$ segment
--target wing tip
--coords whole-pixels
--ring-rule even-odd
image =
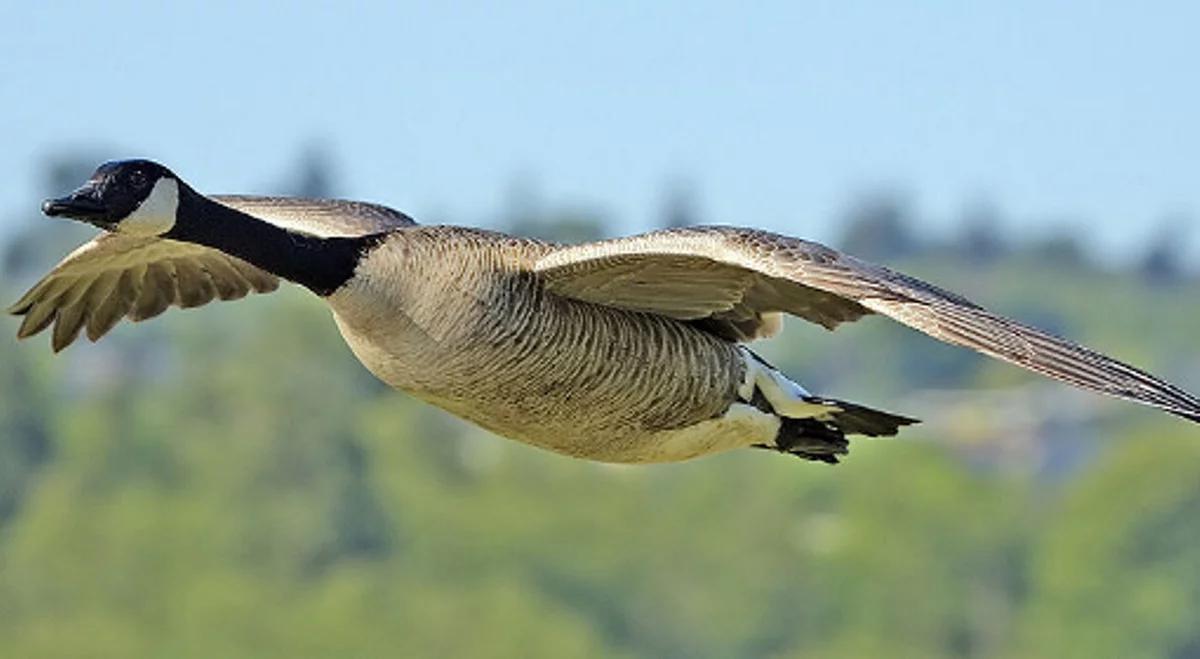
[[[1190,410],[1168,409],[1167,411],[1172,414],[1190,421],[1194,423],[1200,424],[1200,409],[1194,410]]]
[[[8,315],[19,316],[23,315],[28,312],[32,305],[32,302],[21,299],[14,303],[4,309],[4,313]]]

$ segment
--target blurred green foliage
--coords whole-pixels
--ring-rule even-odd
[[[493,437],[378,384],[356,363],[319,302],[295,290],[122,326],[98,345],[78,345],[54,359],[41,341],[0,340],[0,645],[11,657],[870,657],[1200,657],[1200,434],[1184,421],[1110,400],[1062,417],[1078,400],[1060,388],[871,318],[832,335],[796,322],[765,351],[803,381],[835,394],[922,415],[930,421],[895,440],[856,442],[844,465],[830,468],[763,452],[743,451],[675,465],[619,467],[578,462]],[[896,264],[1195,386],[1200,310],[1195,282],[1162,287],[1128,273],[1107,273],[1076,262],[1044,264],[1022,249],[980,262],[963,250],[910,248]],[[986,409],[997,388],[1016,386],[1041,401],[1030,418]],[[976,386],[960,398],[924,401],[913,391]],[[1000,248],[974,228],[970,243]],[[0,288],[11,299],[17,292],[15,273]]]

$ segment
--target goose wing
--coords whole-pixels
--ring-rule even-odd
[[[93,342],[109,331],[123,316],[137,322],[157,315],[171,306],[191,308],[216,300],[234,300],[250,294],[272,292],[279,286],[278,278],[242,260],[203,246],[155,237],[137,237],[113,233],[101,234],[67,256],[8,309],[9,313],[24,317],[18,331],[19,339],[34,335],[53,325],[51,344],[56,353],[74,341],[83,329]],[[363,235],[413,225],[412,219],[387,207],[359,202],[275,197],[219,196],[216,201],[282,227],[324,237]]]
[[[541,258],[534,266],[552,292],[590,302],[653,313],[693,322],[734,340],[749,340],[777,332],[780,313],[789,313],[830,328],[870,313],[881,314],[942,341],[967,348],[1075,386],[1146,404],[1200,422],[1200,399],[1145,372],[1074,343],[991,312],[961,296],[884,267],[868,263],[816,243],[762,231],[729,227],[698,227],[662,231],[626,238],[562,247]]]
[[[152,237],[139,237],[111,233],[100,235],[77,249],[65,258],[8,309],[9,313],[24,316],[17,334],[20,339],[36,334],[53,324],[51,347],[56,353],[74,341],[84,327],[89,340],[95,341],[110,330],[123,316],[138,321],[158,315],[173,305],[186,308],[203,305],[214,299],[229,300],[241,298],[251,292],[270,292],[278,287],[278,278],[241,260],[202,246]]]
[[[405,214],[385,206],[365,202],[342,200],[236,195],[220,195],[209,197],[214,201],[286,229],[321,237],[353,237],[388,231],[412,225],[416,223]]]

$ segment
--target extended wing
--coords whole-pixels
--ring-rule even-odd
[[[884,267],[865,262],[819,244],[763,231],[730,227],[697,227],[662,231],[639,236],[564,247],[544,256],[535,266],[552,292],[586,301],[659,314],[696,323],[728,338],[747,340],[769,335],[778,328],[778,313],[791,313],[829,328],[873,312],[882,314],[942,341],[958,345],[1080,387],[1160,408],[1200,422],[1200,399],[1145,372],[1084,347],[984,309],[961,296]]]

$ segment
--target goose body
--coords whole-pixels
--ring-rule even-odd
[[[810,242],[751,229],[718,226],[677,229],[571,247],[462,227],[420,226],[396,210],[359,202],[236,196],[205,198],[160,165],[144,160],[104,164],[81,190],[44,206],[44,212],[90,222],[108,231],[67,257],[9,310],[24,317],[18,336],[32,335],[53,325],[52,346],[59,351],[84,330],[95,341],[124,316],[139,321],[175,305],[188,307],[275,289],[279,277],[306,286],[328,303],[341,334],[359,360],[380,380],[501,435],[571,456],[610,462],[669,462],[739,447],[762,447],[830,463],[847,450],[846,435],[891,435],[915,420],[843,401],[814,396],[746,349],[743,343],[777,333],[785,313],[830,327],[875,312],[934,336],[1069,383],[1160,408],[1200,422],[1200,400],[1143,371],[983,309],[958,295]]]
[[[778,418],[747,406],[746,413],[727,416],[746,373],[737,345],[668,318],[585,302],[552,294],[532,269],[554,246],[493,233],[454,227],[415,227],[396,232],[364,258],[357,276],[327,299],[341,333],[359,360],[382,381],[504,436],[575,456],[605,461],[634,462],[680,459],[745,442],[767,443],[778,429]]]

